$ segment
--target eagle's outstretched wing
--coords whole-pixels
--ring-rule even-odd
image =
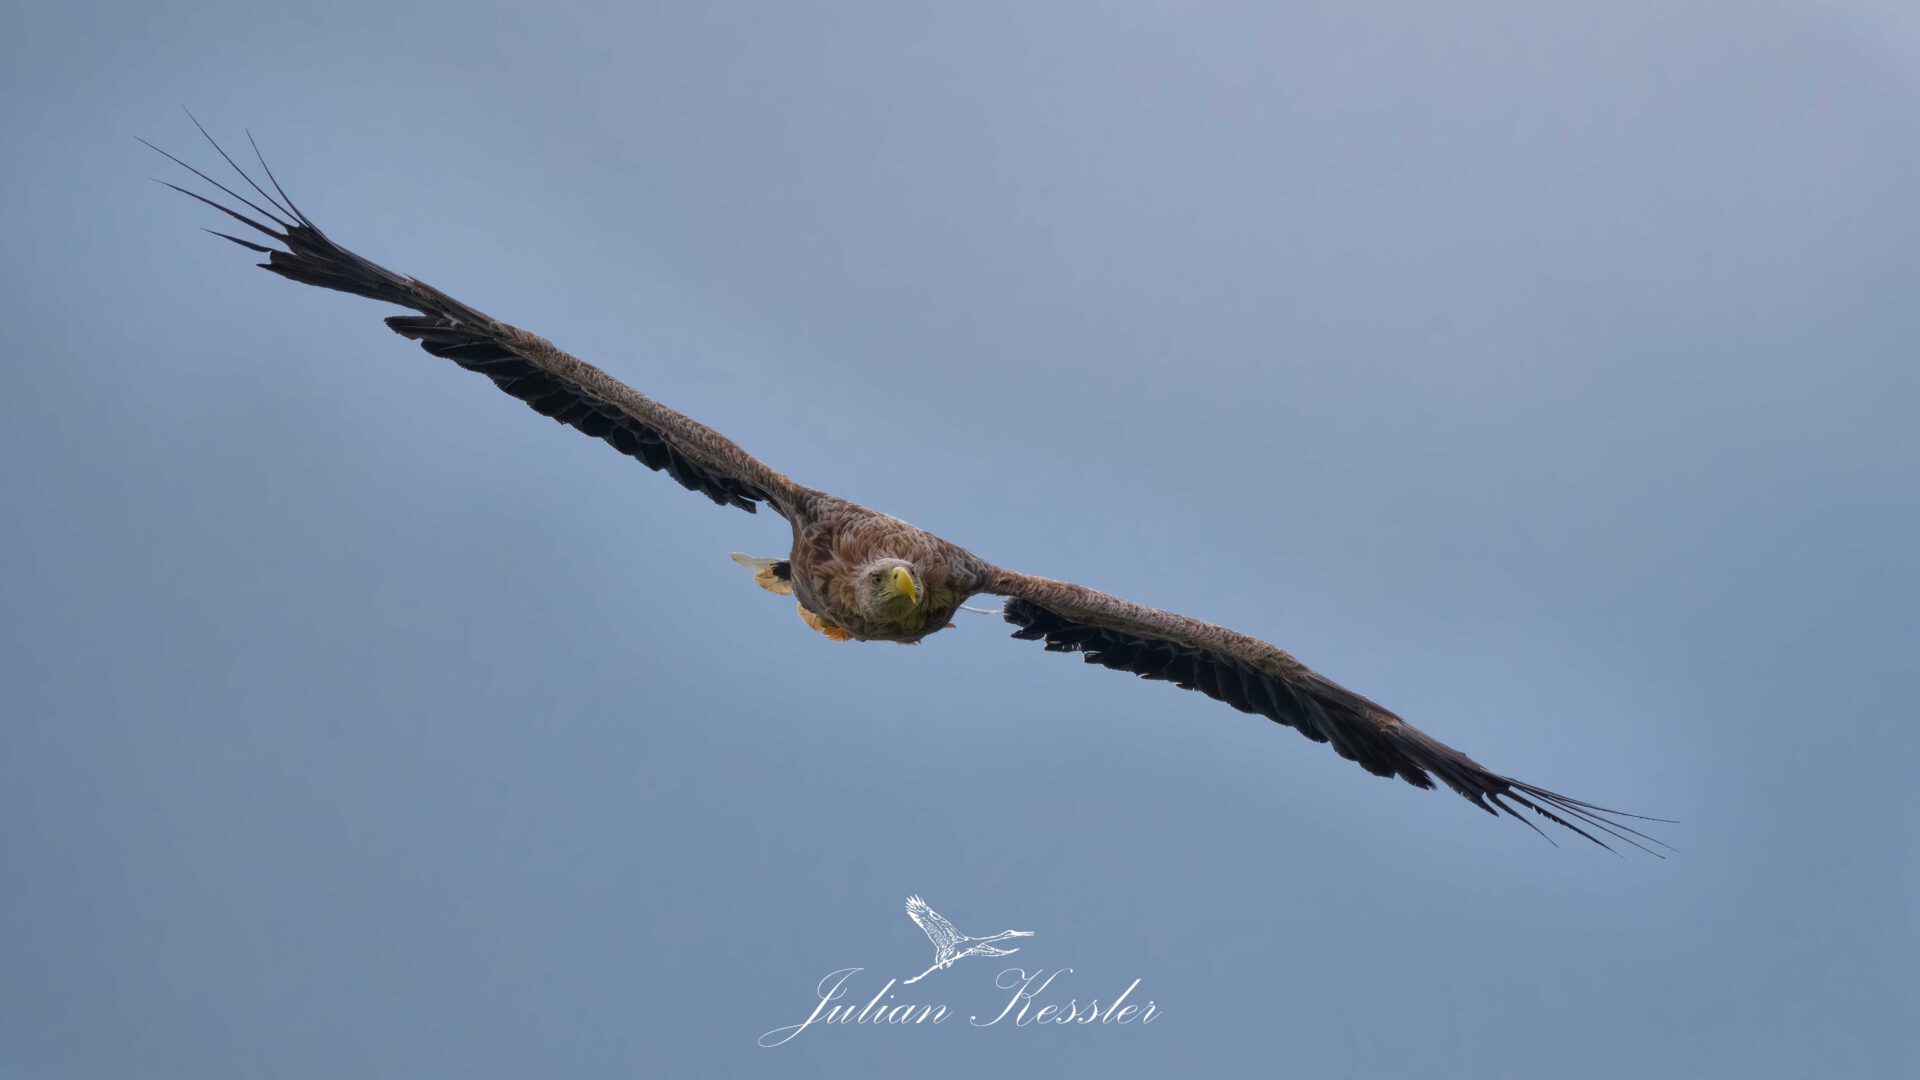
[[[906,899],[906,913],[923,930],[934,945],[938,959],[944,959],[951,955],[955,945],[961,937],[952,925],[935,911],[919,896],[913,895]]]
[[[1265,642],[1202,621],[1146,607],[1085,587],[995,568],[981,592],[1007,597],[1003,616],[1017,627],[1014,638],[1044,641],[1047,651],[1080,652],[1086,662],[1201,692],[1245,712],[1257,713],[1291,727],[1379,776],[1398,776],[1418,788],[1433,788],[1433,776],[1489,813],[1504,812],[1540,831],[1511,807],[1509,801],[1607,848],[1589,829],[1651,852],[1641,841],[1666,847],[1620,819],[1660,820],[1609,810],[1497,774],[1409,724],[1385,708],[1308,669],[1285,652]]]
[[[538,336],[489,317],[418,280],[388,270],[336,244],[296,207],[261,160],[259,164],[278,197],[256,184],[216,143],[214,148],[271,209],[265,208],[170,154],[158,151],[274,225],[174,184],[166,185],[210,205],[282,246],[278,249],[212,230],[219,236],[268,257],[261,267],[298,282],[339,290],[412,309],[420,314],[388,317],[385,321],[393,331],[419,342],[427,352],[489,377],[501,389],[546,416],[595,437],[721,505],[732,505],[751,512],[764,502],[788,517],[809,493],[710,428],[664,406]]]

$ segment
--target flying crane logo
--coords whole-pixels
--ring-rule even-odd
[[[934,971],[950,967],[958,960],[973,956],[1002,957],[1018,952],[1018,948],[998,948],[995,943],[1016,938],[1034,936],[1032,931],[1009,930],[987,937],[975,937],[959,934],[951,923],[934,910],[917,894],[906,899],[906,913],[924,931],[935,947],[934,963],[919,974],[904,980],[903,985],[916,983]]]
[[[906,899],[905,912],[934,945],[933,962],[915,976],[887,978],[861,1005],[866,989],[854,990],[865,967],[843,967],[817,981],[810,1013],[803,1020],[764,1032],[756,1042],[767,1049],[784,1045],[815,1026],[829,1031],[844,1026],[898,1025],[936,1027],[959,1014],[967,1020],[963,1028],[1005,1027],[1032,1030],[1045,1030],[1149,1024],[1160,1016],[1160,1008],[1152,998],[1139,1005],[1141,978],[1135,978],[1118,993],[1081,1001],[1078,996],[1060,1000],[1075,969],[1014,966],[999,968],[991,980],[993,1007],[966,1013],[943,1002],[902,1000],[896,992],[969,958],[1005,958],[1020,952],[1022,947],[1005,943],[1035,936],[1033,931],[1011,929],[987,936],[964,935],[917,894]],[[974,977],[942,980],[939,985],[982,992]],[[968,969],[995,970],[977,963]]]

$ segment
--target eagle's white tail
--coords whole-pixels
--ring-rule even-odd
[[[757,557],[734,551],[730,556],[735,563],[754,571],[754,582],[770,592],[781,595],[791,595],[793,591],[790,575],[790,565],[787,559],[776,557]]]

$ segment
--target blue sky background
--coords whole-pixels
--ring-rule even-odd
[[[17,1077],[1124,1075],[1888,1077],[1915,1068],[1916,803],[1911,793],[1920,407],[1920,20],[1900,4],[1743,3],[1166,5],[39,5],[14,12],[0,50],[4,353],[0,553],[0,1076]],[[1263,635],[1497,769],[1598,802],[1678,818],[1670,861],[1551,846],[1454,798],[1376,779],[1295,735],[1205,700],[1045,654],[981,615],[915,649],[828,644],[726,560],[728,550],[781,551],[780,521],[720,510],[388,334],[378,304],[281,282],[197,231],[215,216],[145,180],[172,172],[135,135],[209,162],[180,104],[228,138],[251,126],[300,203],[344,243],[558,342],[719,428],[792,475],[902,516],[1013,567],[1072,579]],[[929,956],[900,901],[917,891],[968,931],[1036,930],[1020,960],[1073,970],[1069,995],[1109,994],[1136,977],[1164,1014],[1147,1028],[828,1030],[764,1051],[754,1038],[804,1015],[815,980],[840,966],[905,977]],[[997,1003],[979,960],[915,987],[964,1011]]]

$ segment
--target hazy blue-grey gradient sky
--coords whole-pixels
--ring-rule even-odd
[[[1731,3],[868,5],[69,4],[18,7],[0,44],[5,389],[0,672],[0,1076],[21,1077],[1274,1075],[1891,1077],[1916,1068],[1915,544],[1920,543],[1920,19],[1905,4]],[[1679,818],[1670,861],[1548,844],[1451,796],[1374,778],[1297,735],[1203,699],[1050,656],[981,615],[915,649],[828,644],[725,555],[784,550],[781,522],[719,509],[391,336],[375,303],[282,282],[194,228],[219,219],[145,179],[177,176],[136,135],[210,164],[180,104],[228,138],[251,126],[301,206],[361,253],[543,334],[724,431],[793,476],[900,515],[1014,567],[1079,581],[1263,635],[1497,769],[1606,804]],[[930,950],[900,909],[915,891],[971,933],[1033,929],[1020,962],[1073,969],[1067,996],[1107,995],[1136,977],[1163,1014],[1147,1028],[837,1028],[761,1050],[759,1033],[800,1019],[822,974],[857,964],[878,981],[919,971]],[[910,987],[967,1011],[996,1003],[989,960]]]

